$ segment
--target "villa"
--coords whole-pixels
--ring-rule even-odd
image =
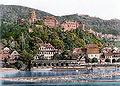
[[[35,55],[35,59],[39,59],[39,57],[42,57],[46,59],[51,59],[52,56],[56,53],[61,54],[62,51],[54,48],[50,43],[46,44],[45,42],[45,44],[41,43],[42,44],[38,44],[40,45],[38,54],[37,55],[36,57]]]
[[[87,47],[87,56],[92,59],[95,58],[97,58],[99,60],[100,59],[100,55],[99,48],[97,45],[98,44],[88,44]]]

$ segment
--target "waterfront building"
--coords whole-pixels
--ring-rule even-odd
[[[10,59],[19,59],[17,58],[21,55],[15,50],[11,51],[9,58],[10,56]]]
[[[4,60],[4,58],[9,58],[10,52],[10,50],[0,50],[0,60]]]
[[[112,59],[113,53],[109,52],[110,53],[104,53],[105,60],[104,61],[107,59],[110,59],[110,63],[112,63]]]
[[[80,64],[85,64],[86,62],[85,61],[85,57],[83,55],[80,59]]]
[[[99,60],[100,59],[100,55],[99,48],[97,45],[98,44],[88,44],[87,47],[87,56],[92,59],[95,58],[97,58]]]
[[[41,43],[42,44],[38,44],[40,45],[39,49],[39,53],[38,53],[36,57],[35,55],[35,59],[39,59],[39,57],[47,59],[51,59],[52,56],[56,53],[61,54],[62,51],[54,48],[50,43],[46,44],[45,42],[45,44]]]
[[[55,17],[53,16],[44,16],[43,20],[44,24],[45,25],[52,28],[54,27],[58,27],[59,23]]]
[[[9,58],[10,60],[14,60],[14,59],[19,57],[20,54],[15,50],[11,50],[7,47],[4,48],[4,46],[3,48],[1,44],[0,47],[1,45],[0,52],[0,60],[4,60],[4,58]]]
[[[7,47],[6,47],[2,50],[11,50]]]

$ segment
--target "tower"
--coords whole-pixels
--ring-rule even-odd
[[[29,20],[32,22],[36,21],[36,15],[34,10],[33,10],[29,12]]]

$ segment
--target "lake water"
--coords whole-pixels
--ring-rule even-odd
[[[101,69],[103,70],[95,71],[23,71],[13,72],[15,71],[11,72],[0,72],[0,77],[7,78],[23,77],[36,77],[51,76],[66,75],[76,75],[83,74],[98,73],[105,73],[116,72],[120,72],[120,69]],[[0,86],[49,86],[49,85],[53,86],[58,85],[62,86],[66,85],[71,86],[69,85],[74,86],[108,86],[106,85],[113,86],[120,86],[120,82],[46,82],[42,83],[38,82],[24,82],[8,81],[0,81]],[[108,79],[120,79],[120,76],[114,76],[112,77],[98,77],[92,78],[89,80],[103,79],[101,80]],[[79,79],[73,79],[76,80],[81,80]]]

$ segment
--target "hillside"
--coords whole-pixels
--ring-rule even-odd
[[[21,51],[25,49],[26,50],[29,52],[33,52],[37,50],[36,48],[39,46],[39,43],[50,43],[57,49],[59,49],[63,51],[66,50],[72,50],[74,48],[80,48],[80,47],[82,48],[86,46],[86,44],[92,44],[90,43],[96,44],[100,47],[104,46],[103,45],[103,44],[100,38],[93,34],[88,33],[87,31],[83,31],[79,28],[75,30],[71,31],[64,31],[60,28],[50,28],[44,25],[39,23],[39,24],[43,26],[40,28],[36,28],[35,25],[31,25],[25,24],[21,25],[20,23],[20,25],[16,24],[8,24],[4,23],[3,25],[2,23],[2,41],[3,45],[9,47],[10,49],[14,49],[18,51]],[[28,32],[28,28],[29,28],[32,27],[33,31],[34,32]]]
[[[81,21],[85,22],[86,26],[86,29],[92,29],[98,32],[101,32],[105,34],[110,34],[117,35],[120,33],[117,31],[120,31],[120,20],[116,19],[109,20],[105,20],[95,17],[91,17],[88,15],[83,15],[79,16],[78,14],[72,14],[74,15],[69,15],[63,16],[59,18],[57,18],[61,21],[65,19],[69,19],[77,21]]]
[[[35,10],[37,18],[44,18],[42,17],[47,15],[49,16],[53,15],[46,12],[31,8],[21,6],[11,5],[0,5],[0,10],[3,15],[2,18],[3,21],[11,23],[15,23],[17,19],[26,18],[27,18],[29,14],[28,14],[30,10]]]
[[[61,16],[57,16],[58,21],[61,23],[64,19],[68,19],[77,21],[81,21],[85,22],[86,26],[86,29],[90,29],[90,28],[98,32],[101,32],[105,34],[106,33],[108,34],[119,35],[120,33],[119,34],[120,28],[120,20],[116,19],[112,20],[114,19],[110,20],[105,20],[95,17],[91,17],[88,15],[80,15],[80,16],[76,14],[74,14],[72,15]],[[2,20],[5,22],[14,23],[15,23],[17,19],[23,18],[27,18],[28,16],[29,11],[31,10],[35,10],[36,12],[37,18],[41,18],[42,20],[43,16],[51,15],[53,15],[46,12],[31,8],[21,6],[11,5],[0,5],[0,10],[3,14]]]

